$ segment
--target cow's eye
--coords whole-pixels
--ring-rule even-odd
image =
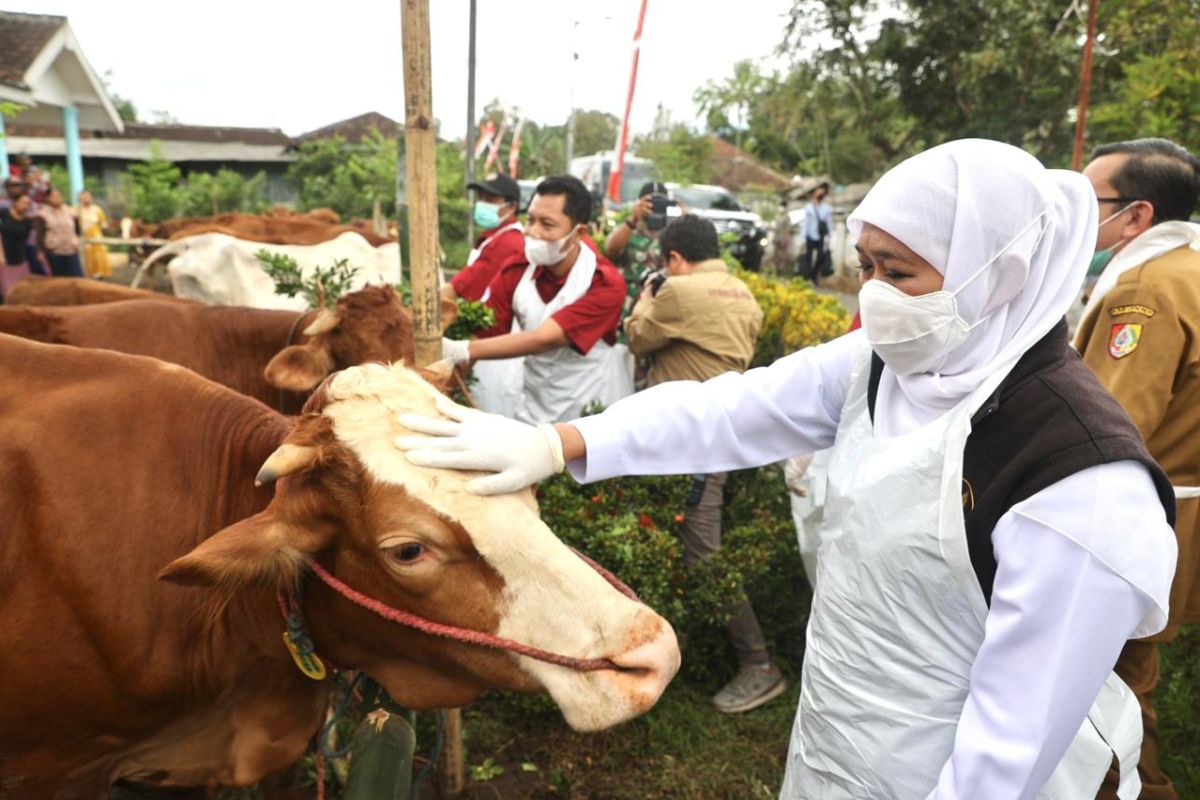
[[[408,543],[392,548],[391,552],[394,558],[402,563],[406,563],[414,561],[421,557],[425,551],[424,545],[417,543]]]

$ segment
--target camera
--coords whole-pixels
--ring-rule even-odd
[[[648,274],[644,281],[644,285],[649,286],[652,296],[656,296],[659,290],[668,277],[666,271],[662,269],[658,269]]]
[[[676,205],[675,201],[662,194],[655,194],[651,196],[651,214],[647,216],[645,224],[648,230],[660,230],[666,226],[667,208]]]

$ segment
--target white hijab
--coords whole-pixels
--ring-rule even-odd
[[[956,405],[994,373],[1010,371],[1020,357],[1060,321],[1077,296],[1096,244],[1098,207],[1091,183],[1078,172],[1045,169],[1034,157],[1017,148],[996,141],[969,139],[940,145],[904,161],[883,175],[848,219],[849,230],[858,237],[864,223],[872,224],[902,242],[944,275],[943,291],[956,293],[958,314],[972,329],[967,339],[950,352],[936,373],[898,375],[884,366],[875,407],[875,425],[879,436],[897,436],[920,427]],[[992,264],[971,280],[988,261]]]

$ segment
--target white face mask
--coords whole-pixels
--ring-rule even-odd
[[[544,240],[526,236],[525,241],[525,254],[528,262],[539,266],[553,266],[563,261],[568,254],[564,249],[568,241],[574,234],[574,230],[566,236],[558,240]]]
[[[972,330],[985,322],[991,314],[970,325],[958,314],[956,296],[981,275],[1043,216],[1044,211],[1002,248],[953,293],[942,290],[916,296],[909,295],[889,283],[875,279],[868,281],[860,290],[859,301],[864,331],[872,348],[890,369],[900,375],[916,374],[935,370],[955,348],[962,344]]]

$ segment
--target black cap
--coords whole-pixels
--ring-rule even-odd
[[[667,187],[662,182],[652,181],[644,184],[639,190],[637,196],[640,198],[649,195],[659,194],[664,195],[668,194]]]
[[[488,177],[485,181],[469,183],[467,188],[485,192],[489,194],[501,197],[518,203],[520,199],[520,187],[514,179],[503,173],[498,173]]]

